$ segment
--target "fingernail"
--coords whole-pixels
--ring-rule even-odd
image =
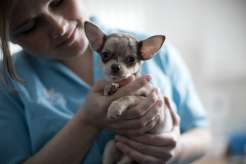
[[[149,75],[144,75],[143,78],[148,81],[152,80],[151,79],[151,76]]]

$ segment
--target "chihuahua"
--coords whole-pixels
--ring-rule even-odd
[[[105,79],[109,82],[104,89],[104,95],[110,95],[117,91],[119,87],[119,82],[127,78],[132,75],[138,76],[141,65],[144,61],[152,58],[155,54],[161,47],[165,40],[165,36],[159,35],[152,36],[144,40],[139,41],[132,36],[128,34],[124,33],[115,33],[107,35],[97,26],[90,22],[87,21],[84,23],[85,33],[89,41],[91,48],[99,53],[101,57],[102,65],[103,70],[105,75]],[[137,94],[129,96],[122,97],[117,100],[113,101],[110,105],[107,112],[107,117],[110,119],[119,119],[126,110],[131,106],[138,104],[141,100],[153,91],[150,88],[150,83],[135,93]],[[107,144],[104,151],[103,158],[103,164],[129,164],[135,162],[123,154],[117,149],[115,145],[115,141],[111,140]],[[160,110],[158,124],[148,133],[158,133],[170,131],[172,127],[172,123],[171,116],[168,110],[164,108],[165,106],[163,102],[161,106],[162,109]],[[156,100],[158,97],[155,97]]]

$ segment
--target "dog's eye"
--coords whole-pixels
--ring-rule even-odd
[[[134,64],[136,60],[135,57],[131,56],[127,57],[126,60],[127,64]]]
[[[104,62],[110,59],[111,58],[111,54],[108,52],[103,52],[101,55],[102,59]]]

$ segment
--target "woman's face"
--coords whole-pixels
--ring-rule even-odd
[[[85,11],[83,0],[17,0],[14,5],[10,19],[10,40],[15,43],[20,45],[20,46],[31,54],[37,56],[41,56],[63,60],[69,58],[83,54],[88,46],[88,41],[85,35],[83,27],[83,22],[89,19]]]

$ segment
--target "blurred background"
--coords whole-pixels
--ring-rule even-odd
[[[246,132],[246,0],[205,0],[201,1],[195,0],[122,0],[86,0],[90,13],[99,17],[104,23],[114,27],[118,27],[136,31],[140,31],[154,33],[161,33],[166,35],[168,40],[174,44],[185,60],[191,72],[195,84],[201,98],[208,112],[210,118],[213,135],[213,146],[208,156],[210,158],[216,158],[222,155],[226,148],[231,135]],[[245,153],[246,147],[243,148]]]
[[[108,25],[136,31],[141,31],[151,33],[161,33],[166,35],[168,40],[174,44],[186,62],[191,72],[195,84],[201,98],[208,112],[211,124],[213,135],[213,145],[207,158],[215,158],[219,157],[224,153],[231,135],[246,132],[246,36],[246,0],[205,0],[201,1],[195,0],[122,0],[85,0],[88,6],[90,14],[95,15]],[[16,52],[16,46],[12,49]],[[244,146],[243,148],[244,154],[246,150]]]

